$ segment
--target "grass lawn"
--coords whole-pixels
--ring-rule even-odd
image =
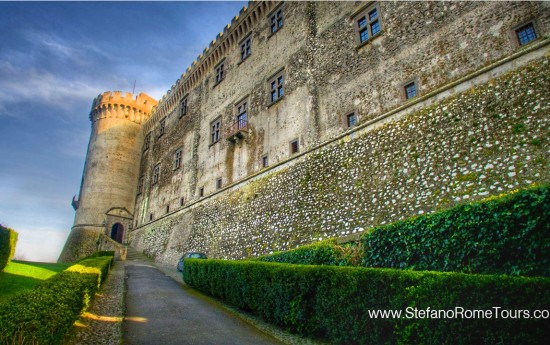
[[[5,268],[3,272],[0,272],[0,303],[8,299],[17,293],[24,290],[32,288],[44,280],[69,267],[71,264],[48,263],[12,261]]]

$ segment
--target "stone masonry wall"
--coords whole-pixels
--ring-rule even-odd
[[[239,188],[231,189],[137,229],[130,234],[131,245],[160,261],[174,264],[185,251],[205,251],[210,257],[240,258],[283,250],[326,238],[339,237],[361,232],[373,226],[483,198],[536,183],[549,183],[549,138],[550,60],[548,55],[528,65],[489,82],[361,134],[352,134],[335,143],[301,157],[297,161],[283,169],[262,175]]]

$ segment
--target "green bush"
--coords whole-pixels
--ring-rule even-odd
[[[344,247],[339,246],[336,244],[336,240],[326,240],[294,249],[263,256],[253,259],[254,261],[272,262],[296,264],[319,265],[332,265],[341,266],[350,265],[351,259]]]
[[[383,267],[422,270],[452,271],[472,273],[522,275],[533,276],[550,276],[550,194],[548,185],[519,191],[502,197],[494,197],[484,201],[461,205],[444,211],[417,217],[374,228],[362,237],[364,252],[363,265],[370,267]]]
[[[197,260],[190,259],[185,262],[184,279],[190,286],[245,310],[251,311],[267,321],[302,335],[319,338],[340,344],[539,344],[550,338],[550,330],[547,326],[547,319],[504,318],[478,319],[375,318],[370,314],[375,310],[400,310],[405,317],[406,308],[453,310],[456,306],[469,310],[493,310],[493,306],[511,310],[533,310],[547,309],[550,304],[550,279],[539,277],[534,278],[435,272],[420,272],[390,269],[282,264],[249,261]]]
[[[81,261],[45,281],[33,289],[21,293],[4,303],[0,304],[0,344],[8,343],[33,344],[57,344],[61,342],[64,336],[84,309],[97,290],[101,281],[105,279],[113,258],[105,256]]]
[[[18,237],[18,233],[11,229],[0,225],[0,272],[5,268],[12,258],[14,254],[16,246],[17,239]]]

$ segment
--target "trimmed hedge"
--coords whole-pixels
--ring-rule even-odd
[[[531,276],[550,276],[550,196],[549,185],[522,190],[500,197],[495,197],[479,202],[465,204],[443,211],[413,218],[374,228],[362,237],[361,241],[364,248],[363,266],[422,270],[452,271],[472,273],[522,275]]]
[[[18,233],[11,229],[0,225],[0,271],[2,271],[12,259],[14,254],[18,237]]]
[[[249,261],[198,260],[188,259],[184,271],[184,279],[187,284],[205,293],[221,299],[237,307],[254,312],[266,321],[303,335],[324,339],[338,344],[541,344],[550,338],[550,329],[547,325],[548,319],[503,318],[479,319],[389,318],[385,319],[370,317],[369,310],[402,310],[404,315],[407,307],[425,310],[429,307],[433,310],[449,310],[459,306],[467,310],[493,310],[493,306],[511,310],[528,310],[532,313],[536,310],[550,308],[550,279],[539,277],[534,278],[435,272],[419,272],[389,269],[281,264]]]
[[[336,245],[336,240],[332,239],[315,243],[290,250],[267,255],[252,259],[255,261],[272,262],[296,264],[321,265],[328,265],[343,266],[350,265],[351,258],[342,247]]]
[[[112,257],[105,256],[91,259],[83,260],[45,281],[33,289],[20,293],[8,301],[0,305],[0,343],[36,344],[59,344],[80,314],[84,310],[106,276],[112,261]]]

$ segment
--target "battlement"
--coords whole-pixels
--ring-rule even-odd
[[[93,102],[90,114],[90,121],[94,122],[102,118],[112,117],[119,118],[124,118],[137,123],[142,123],[147,120],[157,104],[157,101],[145,93],[141,93],[135,96],[132,93],[119,91],[110,91],[102,93],[96,97]]]

